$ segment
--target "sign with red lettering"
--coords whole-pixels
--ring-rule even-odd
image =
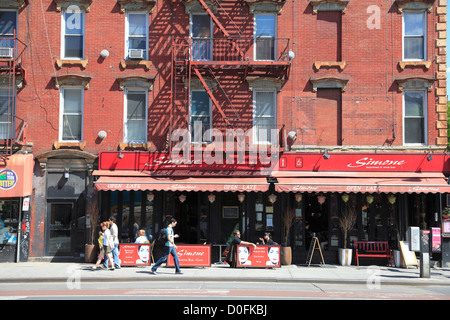
[[[201,175],[204,170],[219,172],[228,170],[241,174],[259,171],[267,167],[280,171],[344,171],[379,172],[450,172],[450,156],[444,153],[432,153],[432,160],[428,160],[429,153],[330,153],[330,159],[325,159],[322,153],[280,153],[277,157],[247,154],[240,157],[235,154],[230,155],[224,152],[220,162],[212,162],[205,158],[196,159],[194,154],[189,161],[171,158],[170,152],[130,152],[124,151],[120,153],[115,151],[108,151],[99,153],[99,171],[136,171],[150,173],[156,175],[161,172],[174,170],[178,172],[189,171],[188,175]]]
[[[259,245],[255,247],[251,246],[241,245],[237,245],[237,266],[240,267],[280,267],[280,246],[274,245],[275,246],[267,245]]]
[[[177,245],[177,249],[176,249],[179,261],[181,267],[211,267],[211,245]],[[167,262],[167,266],[174,266],[174,261],[172,255],[169,255]]]
[[[121,261],[121,265],[124,266],[151,265],[150,253],[151,251],[150,244],[119,244],[119,258]]]

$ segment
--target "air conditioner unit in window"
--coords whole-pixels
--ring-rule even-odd
[[[5,59],[9,58],[13,58],[13,48],[8,48],[2,47],[4,48],[0,48],[0,58]]]
[[[129,59],[139,59],[141,60],[145,58],[145,51],[142,49],[129,49],[128,55]]]

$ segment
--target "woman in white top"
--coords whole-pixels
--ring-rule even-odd
[[[111,268],[108,270],[115,270],[113,259],[111,252],[111,251],[114,247],[114,245],[109,228],[110,224],[108,221],[106,221],[101,223],[101,227],[103,231],[103,249],[104,255],[108,258],[111,263]]]

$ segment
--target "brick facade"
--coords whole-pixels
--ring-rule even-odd
[[[441,0],[268,0],[224,0],[210,8],[227,32],[241,40],[251,39],[242,46],[244,57],[237,65],[224,67],[219,64],[200,70],[220,107],[212,106],[213,128],[226,129],[225,116],[235,128],[249,129],[253,124],[253,104],[255,88],[272,88],[276,93],[276,127],[298,136],[289,151],[306,151],[414,152],[421,153],[425,151],[442,152],[447,148],[447,111],[446,72],[447,0]],[[72,198],[82,218],[93,197],[92,171],[98,152],[124,150],[167,151],[169,132],[177,128],[187,128],[189,121],[188,87],[204,90],[199,78],[188,73],[181,67],[175,72],[173,65],[174,40],[189,37],[189,13],[205,12],[196,0],[120,0],[116,1],[98,0],[44,0],[19,2],[18,38],[27,45],[20,62],[26,70],[26,84],[18,89],[16,115],[28,123],[27,145],[23,148],[33,153],[37,160],[34,172],[31,206],[31,231],[30,256],[45,256],[50,207],[53,200]],[[287,62],[288,48],[295,56],[288,64],[251,66],[253,52],[254,14],[276,14],[277,47]],[[147,143],[129,144],[124,141],[124,104],[126,86],[137,82],[148,90],[148,124]],[[426,140],[422,146],[404,145],[403,92],[405,87],[418,85],[427,89]],[[59,142],[61,93],[63,85],[83,86],[83,137],[80,143]],[[426,14],[426,61],[402,61],[402,15],[409,10],[418,8]],[[85,12],[84,59],[76,61],[63,60],[61,47],[62,39],[62,11],[70,5],[82,7]],[[136,9],[149,11],[148,61],[125,61],[126,14]],[[89,227],[87,223],[81,226],[76,251],[81,252]],[[213,38],[224,38],[224,32],[213,22]],[[67,181],[60,178],[66,171],[71,173]],[[78,182],[79,188],[62,188]],[[282,221],[276,221],[276,228],[281,229]],[[109,53],[104,58],[100,53],[105,50]],[[8,5],[17,1],[0,1]]]
[[[286,125],[287,131],[296,131],[298,138],[293,148],[313,148],[322,146],[363,148],[369,146],[388,149],[392,147],[403,150],[402,99],[396,80],[417,77],[435,79],[428,94],[428,137],[426,148],[443,150],[446,146],[446,1],[434,1],[427,15],[427,59],[429,66],[400,65],[402,58],[402,15],[395,1],[350,1],[343,11],[313,11],[313,6],[306,1],[286,1],[277,17],[278,36],[290,39],[290,49],[296,54],[291,63],[288,81],[284,81],[277,95],[277,123]],[[96,154],[100,151],[117,150],[122,141],[123,129],[124,92],[120,90],[118,79],[135,76],[154,77],[153,89],[149,92],[148,111],[148,140],[150,149],[160,150],[165,148],[170,119],[171,37],[187,37],[189,32],[189,16],[182,1],[158,1],[150,14],[150,43],[149,70],[144,66],[122,66],[120,62],[124,59],[125,16],[119,3],[101,0],[90,4],[86,17],[85,48],[86,66],[65,64],[60,67],[56,63],[61,57],[61,15],[54,2],[26,4],[19,14],[19,37],[28,45],[22,61],[28,72],[28,84],[18,92],[17,115],[26,120],[29,126],[28,142],[33,143],[33,152],[37,154],[53,148],[58,139],[60,98],[53,78],[73,74],[91,78],[85,91],[83,127],[85,145],[84,150]],[[236,111],[240,116],[237,126],[251,125],[252,109],[252,94],[241,72],[223,73],[216,71],[225,92],[232,102],[233,108],[229,106],[222,90],[216,88],[215,93],[227,116],[234,117]],[[248,5],[239,1],[222,1],[222,7],[233,17],[234,25],[221,10],[216,10],[216,16],[233,35],[238,28],[244,37],[253,37],[253,16]],[[314,92],[311,79],[346,80],[345,88],[321,89],[330,92]],[[187,113],[187,106],[175,106],[174,123],[183,123]],[[223,126],[222,116],[213,108],[214,125]],[[336,104],[337,112],[327,113],[327,103]],[[108,134],[104,140],[98,139],[97,134],[102,129]],[[339,136],[336,140],[334,130],[323,130],[329,126],[338,128]],[[108,58],[101,58],[100,53],[104,48],[110,52]],[[214,37],[223,35],[214,25]]]

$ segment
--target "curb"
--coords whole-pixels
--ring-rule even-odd
[[[217,278],[207,277],[192,277],[157,275],[150,275],[145,277],[113,277],[109,276],[103,277],[81,277],[80,282],[92,283],[95,282],[148,282],[174,281],[181,282],[258,282],[283,283],[298,283],[339,284],[354,284],[367,285],[369,280],[372,284],[374,280],[362,279],[302,279],[280,278],[237,278],[221,277]],[[438,280],[423,279],[419,278],[411,281],[405,280],[380,280],[378,284],[382,285],[399,286],[403,285],[412,286],[449,286],[450,282]],[[70,281],[70,277],[46,277],[44,278],[8,278],[0,279],[0,283],[49,283],[54,282],[58,283]]]

